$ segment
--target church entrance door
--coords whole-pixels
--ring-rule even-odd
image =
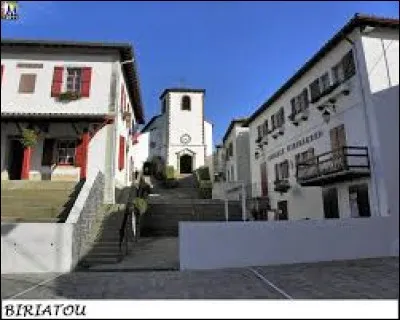
[[[193,160],[192,156],[186,154],[181,156],[180,157],[180,173],[183,174],[187,174],[192,173],[193,169]]]

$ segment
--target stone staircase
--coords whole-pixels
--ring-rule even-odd
[[[114,264],[120,262],[124,256],[124,252],[121,252],[119,246],[119,233],[127,206],[132,200],[134,189],[127,188],[122,191],[117,200],[119,203],[112,205],[104,205],[101,211],[97,214],[96,219],[92,227],[90,236],[86,242],[85,255],[79,263],[79,268],[89,268],[97,265]],[[132,241],[131,235],[127,236],[128,241]]]
[[[22,180],[4,181],[1,181],[1,222],[64,222],[68,216],[83,183],[56,181],[28,181]]]
[[[193,175],[184,175],[178,177],[179,183],[178,187],[169,189],[163,188],[161,184],[154,183],[153,193],[149,197],[149,206],[148,210],[141,220],[141,237],[174,237],[178,236],[179,228],[179,221],[225,221],[225,206],[224,201],[212,199],[200,199],[198,190],[195,186],[195,181]],[[229,221],[242,221],[241,203],[231,201],[229,205]]]

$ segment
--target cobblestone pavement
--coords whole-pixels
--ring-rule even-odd
[[[248,268],[204,271],[193,271],[125,272],[121,271],[111,272],[78,272],[61,275],[55,279],[55,274],[38,274],[2,275],[1,295],[3,299],[11,298],[20,299],[285,299],[289,298],[298,299],[399,299],[399,265],[398,258],[369,259],[349,261]]]

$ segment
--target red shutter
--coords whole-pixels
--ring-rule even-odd
[[[61,91],[62,84],[63,80],[63,72],[64,68],[62,67],[54,67],[53,79],[52,83],[51,92],[51,96],[54,97],[58,97]]]
[[[121,136],[120,135],[119,152],[119,170],[120,170],[124,169],[125,161],[125,137]]]
[[[84,97],[89,97],[90,95],[91,80],[92,68],[90,67],[86,67],[82,68],[82,77],[81,96]]]
[[[75,153],[75,165],[76,167],[80,167],[82,165],[83,153],[83,141],[81,138],[78,143],[79,143],[76,148]]]

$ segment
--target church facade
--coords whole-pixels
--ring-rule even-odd
[[[204,119],[204,103],[205,89],[182,89],[173,88],[164,90],[160,97],[161,113],[151,119],[147,125],[143,128],[138,147],[143,158],[137,160],[135,166],[140,169],[144,161],[150,161],[156,157],[160,159],[167,165],[173,166],[179,174],[188,174],[202,166],[207,165],[212,156],[212,124],[208,122]]]

